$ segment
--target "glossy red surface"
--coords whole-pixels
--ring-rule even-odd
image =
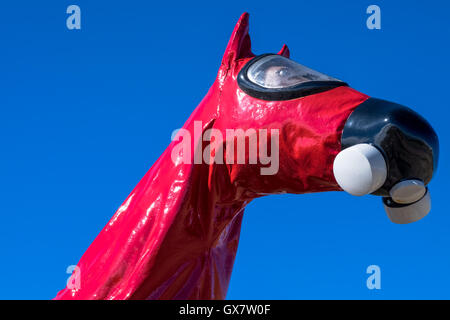
[[[84,254],[78,264],[80,272],[80,287],[75,289],[65,288],[54,299],[225,299],[238,244],[241,224],[244,208],[251,200],[264,195],[279,193],[304,193],[340,190],[332,174],[333,160],[341,148],[340,139],[345,121],[353,110],[369,97],[348,87],[340,87],[324,92],[289,101],[263,101],[248,96],[239,89],[236,80],[239,71],[246,62],[254,56],[251,52],[248,31],[248,14],[243,14],[235,28],[226,50],[216,80],[206,96],[184,125],[194,138],[192,142],[193,148],[201,142],[201,137],[194,137],[194,120],[203,122],[203,132],[209,128],[215,128],[225,133],[225,129],[279,129],[279,171],[274,175],[260,175],[260,164],[186,164],[180,161],[172,162],[171,151],[181,142],[173,141],[135,188]],[[279,54],[289,56],[289,51],[285,45]],[[204,148],[208,142],[201,143]]]

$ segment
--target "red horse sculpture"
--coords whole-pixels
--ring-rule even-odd
[[[57,294],[56,299],[225,299],[238,245],[241,223],[245,206],[255,198],[276,193],[304,193],[345,190],[357,195],[371,193],[384,196],[384,204],[394,221],[396,212],[400,212],[399,222],[408,222],[416,220],[428,212],[429,196],[426,188],[436,168],[438,150],[437,137],[426,121],[406,107],[371,98],[351,88],[347,84],[289,61],[289,50],[285,45],[278,54],[257,56],[252,53],[248,28],[248,14],[244,13],[237,23],[227,47],[216,79],[210,90],[169,146],[138,184],[81,258],[71,279],[80,285],[69,285]],[[252,161],[249,147],[239,161],[239,150],[230,150],[230,139],[237,142],[240,136],[227,137],[227,129],[260,133],[256,150],[275,156],[272,163]],[[369,175],[357,177],[345,165],[349,161],[359,161]],[[214,143],[215,147],[209,156],[217,161],[202,161],[203,150]],[[414,206],[412,219],[406,221],[403,210]],[[218,132],[226,139],[222,141],[216,137]],[[334,162],[341,151],[340,164]],[[245,134],[244,140],[249,140],[252,134]],[[267,141],[275,142],[265,148]]]

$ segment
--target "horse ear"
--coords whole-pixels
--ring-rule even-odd
[[[241,16],[239,20],[235,26],[225,51],[222,61],[222,65],[229,67],[231,63],[239,59],[253,56],[253,53],[251,51],[251,42],[249,34],[249,14],[245,12]]]
[[[278,55],[284,56],[284,57],[288,58],[290,57],[290,53],[289,49],[286,44],[284,44],[280,51],[279,50]]]

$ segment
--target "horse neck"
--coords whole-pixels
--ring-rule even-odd
[[[153,188],[152,197],[161,201],[153,208],[160,214],[171,215],[172,219],[161,241],[159,249],[152,262],[150,276],[144,279],[132,297],[139,298],[163,299],[167,298],[184,299],[200,299],[225,298],[239,239],[241,223],[245,205],[251,200],[244,197],[244,192],[231,184],[226,166],[201,164],[188,166],[183,165],[175,169],[171,163],[166,164],[167,158],[166,154],[164,163],[159,161],[155,164],[157,168],[150,170],[153,178],[150,184],[157,186],[158,190],[167,190],[157,195],[158,191]],[[159,217],[154,217],[155,223]]]

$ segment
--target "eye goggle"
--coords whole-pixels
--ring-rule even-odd
[[[251,96],[259,99],[271,101],[288,100],[293,99],[328,90],[341,86],[348,86],[347,83],[308,68],[289,59],[276,54],[265,54],[256,57],[249,61],[240,71],[237,79],[239,87],[246,93]]]

